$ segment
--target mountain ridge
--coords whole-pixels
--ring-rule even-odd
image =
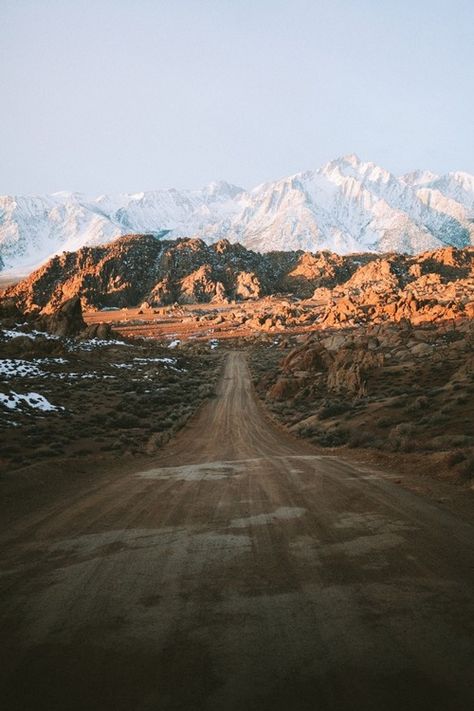
[[[445,293],[441,300],[469,303],[473,301],[474,248],[457,249],[452,247],[426,252],[416,256],[364,253],[342,256],[326,251],[315,253],[297,251],[258,253],[224,239],[210,245],[199,239],[158,240],[151,235],[127,235],[105,246],[88,247],[56,256],[25,279],[7,289],[0,300],[5,306],[12,302],[22,313],[39,312],[46,314],[53,312],[71,298],[80,297],[87,309],[140,307],[153,308],[175,304],[210,303],[218,304],[254,300],[280,293],[303,299],[315,297],[329,303],[335,296],[359,300],[368,297],[371,304],[397,302],[407,287],[430,289],[430,299],[437,303],[440,288]],[[331,308],[331,315],[338,314]]]
[[[0,196],[0,269],[12,273],[26,273],[60,252],[106,243],[129,233],[151,233],[158,237],[174,238],[198,236],[209,244],[224,238],[263,253],[276,250],[293,251],[299,249],[310,251],[330,250],[342,254],[369,251],[379,253],[392,251],[413,254],[446,246],[462,247],[474,244],[474,176],[459,170],[442,175],[420,170],[398,177],[374,163],[361,161],[354,153],[325,163],[322,168],[299,173],[274,181],[265,182],[250,190],[222,181],[216,181],[198,190],[171,189],[89,197],[81,193],[62,191],[49,195]]]

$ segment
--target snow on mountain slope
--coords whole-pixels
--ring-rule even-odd
[[[46,196],[0,196],[0,267],[11,272],[26,273],[57,252],[106,242],[124,234],[136,232],[172,237],[200,236],[209,243],[224,237],[258,251],[306,249],[314,251],[326,248],[341,253],[361,251],[416,253],[446,245],[463,246],[474,243],[474,176],[460,172],[439,176],[428,171],[418,171],[398,177],[371,162],[363,162],[353,154],[328,163],[317,171],[309,171],[258,186],[249,192],[224,182],[213,183],[200,190],[164,190],[88,198],[82,194],[64,192]]]

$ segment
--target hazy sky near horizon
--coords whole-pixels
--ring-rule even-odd
[[[462,170],[474,173],[474,2],[465,0],[218,0],[0,0],[0,194],[40,193],[69,190],[91,193],[151,190],[165,187],[196,188],[219,178],[249,188],[267,180],[318,167],[331,158],[353,152],[398,174],[420,167],[438,172]]]

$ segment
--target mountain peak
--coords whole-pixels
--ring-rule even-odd
[[[360,166],[361,165],[361,161],[358,155],[354,153],[348,153],[339,158],[339,161],[342,162],[349,164],[355,168]]]
[[[358,171],[363,164],[357,154],[353,153],[348,154],[344,155],[327,162],[321,169],[320,172],[326,173],[335,170],[340,170],[343,172],[349,167],[357,171]]]
[[[233,198],[242,193],[245,192],[243,188],[240,187],[223,180],[216,181],[211,182],[203,188],[203,193],[210,197],[222,196],[227,197]]]
[[[474,244],[474,177],[460,171],[439,176],[427,171],[417,171],[398,177],[374,163],[361,161],[356,154],[350,153],[333,160],[317,171],[308,171],[262,184],[248,191],[220,179],[198,190],[169,189],[114,195],[105,195],[87,200],[76,193],[61,193],[56,196],[6,196],[1,198],[0,223],[0,262],[5,270],[24,273],[59,252],[106,243],[121,235],[133,233],[167,234],[170,239],[200,236],[208,245],[224,238],[260,252],[302,249],[308,251],[332,250],[341,254],[357,251],[394,251],[416,253],[449,245],[460,247]]]
[[[416,170],[403,175],[399,178],[404,182],[411,185],[416,185],[421,186],[439,179],[440,176],[428,170]]]

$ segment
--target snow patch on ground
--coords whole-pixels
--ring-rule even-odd
[[[19,337],[26,337],[34,341],[37,337],[43,337],[49,340],[58,340],[59,337],[46,332],[34,330],[30,332],[18,331],[19,330],[1,329],[1,335],[3,339],[11,339]]]
[[[177,361],[176,358],[165,357],[149,358],[139,357],[135,357],[133,360],[140,363],[163,363],[172,365],[176,365]]]
[[[39,368],[32,362],[19,359],[0,359],[0,377],[4,378],[21,377],[38,377],[47,375],[47,373]]]
[[[0,359],[0,377],[6,378],[19,377],[42,377],[50,375],[56,376],[56,374],[47,373],[38,366],[42,365],[60,364],[65,365],[68,361],[62,358],[41,358],[29,360],[19,359],[10,359]]]
[[[91,351],[97,348],[101,348],[109,346],[129,346],[131,345],[117,339],[103,339],[93,338],[80,341],[70,339],[66,339],[67,346],[70,351],[78,350],[83,351]],[[53,335],[47,332],[34,330],[30,332],[7,329],[0,329],[0,337],[4,340],[10,340],[19,337],[26,337],[32,340],[41,337],[51,340],[60,340],[59,336]]]
[[[55,373],[49,374],[51,377],[60,379],[61,380],[65,380],[69,379],[73,380],[78,379],[87,379],[91,380],[98,379],[103,380],[116,378],[112,375],[100,374],[94,371],[83,373],[76,372],[62,373]]]
[[[19,394],[13,391],[8,394],[0,393],[0,404],[10,410],[22,409],[23,405],[27,405],[30,408],[44,412],[51,412],[66,409],[62,407],[53,405],[45,397],[38,393],[34,392]]]
[[[93,338],[76,343],[69,348],[72,350],[93,351],[96,348],[101,348],[109,346],[127,346],[131,345],[122,341],[114,339],[101,339]]]
[[[177,358],[159,357],[154,358],[152,357],[135,357],[132,362],[124,363],[114,363],[112,367],[126,369],[140,368],[140,366],[144,366],[150,364],[162,364],[166,369],[170,369],[179,372],[186,372],[186,370],[176,367],[177,362]]]

